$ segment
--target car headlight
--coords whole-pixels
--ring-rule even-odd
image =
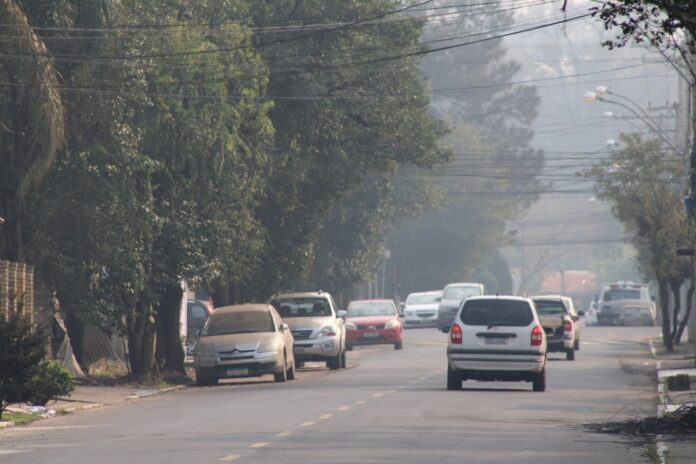
[[[201,357],[207,357],[216,356],[217,354],[212,345],[208,344],[203,344],[199,342],[195,348],[194,355]]]
[[[336,336],[338,333],[336,329],[333,325],[329,325],[322,328],[318,334],[319,337],[326,336]]]
[[[346,329],[349,330],[357,330],[357,325],[351,322],[346,322],[345,325]]]
[[[275,344],[272,342],[263,342],[258,345],[257,349],[257,353],[269,353],[276,352],[277,350]]]
[[[400,324],[401,323],[397,320],[389,320],[385,325],[385,329],[390,329],[398,327]]]

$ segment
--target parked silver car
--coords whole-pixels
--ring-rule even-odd
[[[289,327],[270,304],[249,304],[248,305],[230,306],[218,308],[211,314],[203,328],[194,352],[194,360],[197,385],[213,385],[223,378],[249,377],[273,374],[276,382],[295,379],[295,361],[293,349],[294,340]]]
[[[274,295],[269,302],[276,308],[285,322],[290,325],[295,341],[294,349],[295,357],[300,364],[306,361],[324,361],[330,369],[346,368],[346,330],[344,320],[346,312],[337,310],[335,301],[329,293],[319,291],[315,292],[287,293]]]

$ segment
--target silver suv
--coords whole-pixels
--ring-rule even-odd
[[[447,390],[460,390],[464,380],[493,381],[520,381],[533,382],[533,391],[544,391],[546,387],[546,377],[545,372],[547,347],[545,334],[538,317],[533,303],[530,299],[508,296],[503,297],[491,296],[469,298],[462,305],[449,332],[447,355],[448,364]]]
[[[268,302],[277,309],[283,319],[290,327],[294,340],[294,353],[296,361],[300,365],[307,361],[324,361],[329,369],[338,369],[346,367],[346,331],[344,321],[345,311],[337,311],[336,304],[330,293],[321,292],[304,292],[275,294]]]
[[[437,318],[437,325],[440,330],[449,329],[453,322],[462,302],[468,298],[474,296],[480,296],[485,294],[485,288],[483,284],[477,283],[450,283],[444,288],[442,297],[438,307]]]

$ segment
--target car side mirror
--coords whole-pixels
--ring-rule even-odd
[[[398,317],[403,318],[405,318],[405,314],[404,313],[400,313],[399,312]]]
[[[289,330],[289,325],[286,323],[281,323],[280,326],[280,330],[284,332]]]
[[[446,334],[450,332],[451,328],[451,326],[446,326],[441,329],[442,333],[444,333]]]
[[[339,310],[337,313],[337,317],[344,319],[347,317],[347,311],[343,310]]]
[[[581,310],[577,312],[578,316],[582,317],[585,316],[585,312],[582,310]]]

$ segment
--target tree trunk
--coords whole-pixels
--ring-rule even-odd
[[[673,347],[670,327],[671,323],[669,307],[669,285],[665,279],[658,278],[658,286],[659,302],[661,315],[663,344],[667,352],[669,353],[673,352]]]
[[[692,277],[690,284],[686,297],[684,316],[681,321],[674,337],[673,342],[676,345],[680,345],[682,335],[687,326],[693,306],[693,297],[696,290],[696,281]]]
[[[155,353],[156,339],[155,316],[152,304],[140,300],[137,304],[135,319],[131,322],[129,329],[128,338],[129,359],[132,374],[139,380],[151,379],[155,377]]]
[[[681,281],[671,281],[670,286],[672,297],[673,304],[672,305],[672,324],[671,328],[672,332],[671,335],[672,341],[675,338],[679,323],[679,318],[681,311]]]
[[[68,335],[75,358],[82,369],[86,372],[88,372],[88,366],[85,365],[83,360],[84,346],[85,326],[82,320],[71,311],[66,311],[65,323],[67,334]]]
[[[166,288],[157,308],[157,358],[163,361],[164,368],[170,371],[185,374],[184,363],[184,352],[180,332],[181,319],[180,315],[183,292],[181,286],[171,285]]]

